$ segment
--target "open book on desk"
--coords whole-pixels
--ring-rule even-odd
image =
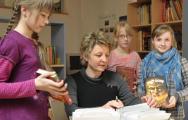
[[[157,109],[158,108],[151,108],[145,103],[141,104],[140,104],[129,106],[124,107],[116,110],[116,111],[113,109],[108,109],[99,107],[97,108],[90,108],[78,109],[74,112],[73,113],[72,120],[151,120],[152,117],[152,120],[168,120],[170,117],[170,113],[166,113],[165,111]]]

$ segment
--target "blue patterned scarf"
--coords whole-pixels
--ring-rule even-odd
[[[176,91],[182,90],[183,88],[182,78],[181,73],[181,63],[180,61],[181,57],[176,48],[173,48],[163,54],[159,54],[157,51],[153,51],[148,54],[144,59],[141,68],[141,75],[142,73],[141,82],[141,86],[143,91],[145,91],[145,82],[146,78],[151,77],[163,77],[168,88],[171,86],[171,82],[169,81],[174,81]]]

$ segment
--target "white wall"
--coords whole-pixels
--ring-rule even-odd
[[[93,32],[98,30],[98,17],[101,11],[102,5],[100,4],[101,2],[101,0],[82,0],[81,9],[82,28],[82,33],[85,34],[90,33],[88,32]]]
[[[81,32],[86,33],[94,31],[97,31],[99,28],[100,21],[98,20],[102,17],[104,17],[108,16],[113,15],[117,16],[118,19],[120,15],[121,16],[127,15],[127,0],[80,0],[82,1],[81,8],[82,30],[83,31]]]
[[[11,11],[9,10],[7,10],[0,8],[0,18],[4,20],[5,20],[9,19],[11,15]],[[0,36],[4,35],[4,34],[6,31],[6,29],[8,25],[8,23],[1,23],[0,21]]]
[[[72,51],[70,52],[79,51],[79,49],[78,45],[80,42],[82,30],[81,17],[81,0],[67,0],[66,5],[66,9],[68,13],[69,14],[64,16],[65,20],[65,34],[66,50],[67,52]]]
[[[102,8],[101,13],[103,13],[99,15],[105,15],[103,16],[108,15],[114,14],[119,17],[120,16],[127,15],[127,0],[101,0]]]
[[[65,51],[70,52],[79,51],[79,47],[78,45],[80,42],[82,35],[81,37],[82,31],[81,14],[81,6],[82,0],[65,0],[65,11],[67,12],[67,16],[66,14],[59,15],[61,14],[56,14],[52,15],[51,20],[54,22],[62,22],[64,23],[65,31],[64,35],[65,40],[65,44],[67,44],[63,47],[65,47]]]

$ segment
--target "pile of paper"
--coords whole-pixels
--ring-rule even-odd
[[[164,112],[166,111],[160,110],[157,108],[151,108],[145,103],[141,104],[139,104],[131,106],[127,106],[117,110],[120,114],[121,116],[120,120],[152,120],[150,119],[155,120],[167,120],[169,119],[171,114],[169,113]]]
[[[140,104],[129,106],[124,107],[116,110],[116,111],[113,109],[108,109],[99,107],[97,108],[90,108],[78,109],[74,112],[73,113],[72,120],[152,120],[167,120],[169,119],[171,114],[164,111],[157,108],[151,108],[145,103],[141,104]]]
[[[120,116],[119,112],[118,112],[113,109],[108,109],[99,107],[97,108],[90,108],[78,109],[74,112],[73,113],[72,120],[120,120]]]

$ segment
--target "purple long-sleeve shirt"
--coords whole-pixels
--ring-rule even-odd
[[[40,66],[40,62],[38,56],[37,50],[32,41],[19,33],[15,31],[10,31],[8,35],[2,40],[0,42],[0,120],[47,120],[48,118],[48,102],[47,95],[44,93],[40,92],[36,92],[35,83],[34,79],[36,76],[35,72]]]

